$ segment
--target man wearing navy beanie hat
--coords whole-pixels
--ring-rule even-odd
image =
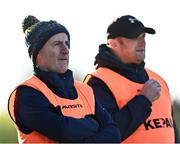
[[[96,70],[85,78],[84,82],[89,84],[93,88],[95,96],[97,96],[101,103],[110,113],[117,124],[121,133],[123,143],[175,143],[179,142],[178,133],[172,112],[171,97],[167,84],[159,75],[145,67],[145,51],[146,43],[145,38],[146,34],[155,34],[155,30],[153,28],[147,27],[139,20],[135,17],[130,15],[124,15],[113,21],[107,28],[107,44],[101,44],[99,47],[99,53],[96,55],[95,60]]]
[[[33,62],[34,66],[34,74],[15,88],[15,90],[11,93],[8,104],[9,113],[16,126],[19,143],[44,143],[75,142],[97,142],[108,143],[115,142],[119,143],[121,139],[119,130],[109,114],[98,102],[94,97],[92,89],[87,85],[74,80],[72,71],[68,68],[69,60],[70,36],[68,30],[62,25],[54,21],[39,21],[35,16],[27,16],[23,22],[23,31],[25,34],[25,39],[29,55]]]
[[[28,50],[30,58],[32,58],[33,64],[36,64],[36,61],[37,55],[44,45],[49,39],[50,38],[54,35],[60,33],[64,33],[67,35],[69,42],[70,40],[70,36],[68,31],[64,26],[60,24],[55,21],[52,20],[48,21],[39,21],[36,17],[32,16],[27,16],[24,20],[22,24],[23,24],[23,31],[25,34],[25,41],[28,48]]]

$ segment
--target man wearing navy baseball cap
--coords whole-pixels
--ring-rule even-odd
[[[141,21],[140,21],[136,18],[130,15],[126,15],[124,16],[123,16],[117,19],[111,24],[109,26],[107,30],[108,38],[108,39],[112,38],[121,37],[129,38],[129,39],[138,37],[141,33],[144,33],[155,34],[155,30],[153,28],[145,27]]]
[[[146,26],[139,20],[135,17],[130,15],[126,15],[118,18],[109,25],[107,31],[107,44],[101,44],[99,47],[99,51],[95,58],[96,71],[91,74],[86,76],[84,82],[89,84],[93,89],[95,94],[103,105],[103,107],[107,109],[118,126],[121,133],[123,142],[126,143],[172,143],[179,142],[177,129],[173,118],[170,93],[167,84],[160,75],[144,67],[146,66],[144,61],[145,57],[146,42],[145,39],[146,34],[154,34],[156,33],[154,29]]]

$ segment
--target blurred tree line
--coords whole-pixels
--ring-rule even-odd
[[[180,101],[174,101],[173,104],[174,118],[176,122],[176,124],[178,128],[179,132],[179,136],[180,134]]]

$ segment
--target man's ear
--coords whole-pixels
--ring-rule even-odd
[[[110,48],[115,49],[119,47],[120,43],[117,39],[109,39],[108,41],[108,45]]]

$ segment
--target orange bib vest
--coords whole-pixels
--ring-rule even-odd
[[[151,114],[144,123],[139,126],[139,127],[133,134],[123,141],[123,143],[174,143],[175,141],[174,130],[173,125],[173,121],[171,113],[172,112],[171,105],[171,100],[169,90],[165,82],[160,76],[153,72],[147,69],[146,68],[146,72],[147,72],[150,79],[154,79],[158,81],[160,83],[161,87],[161,91],[160,98],[152,103],[152,110]],[[139,92],[143,86],[143,84],[141,84],[131,81],[117,73],[107,68],[98,68],[92,75],[88,75],[86,78],[84,82],[87,83],[89,79],[93,76],[98,78],[102,80],[108,87],[111,91],[119,107],[119,108],[123,108],[132,98],[139,94]]]
[[[82,118],[89,114],[95,114],[95,104],[94,95],[92,89],[88,86],[84,84],[77,81],[74,82],[74,85],[77,91],[78,96],[79,97],[74,100],[73,100],[62,98],[53,93],[40,79],[35,76],[33,76],[27,80],[23,83],[18,86],[18,87],[24,85],[31,87],[43,93],[43,94],[49,101],[52,104],[56,107],[56,106],[60,106],[61,107],[61,111],[64,116],[67,116],[77,118]],[[33,131],[29,134],[25,134],[21,131],[20,130],[16,124],[16,126],[18,134],[18,136],[19,143],[43,143],[56,142],[47,137],[35,131]],[[15,123],[16,121],[16,120],[14,112],[14,101],[16,96],[17,88],[12,92],[12,94],[10,96],[8,105],[10,114]]]

